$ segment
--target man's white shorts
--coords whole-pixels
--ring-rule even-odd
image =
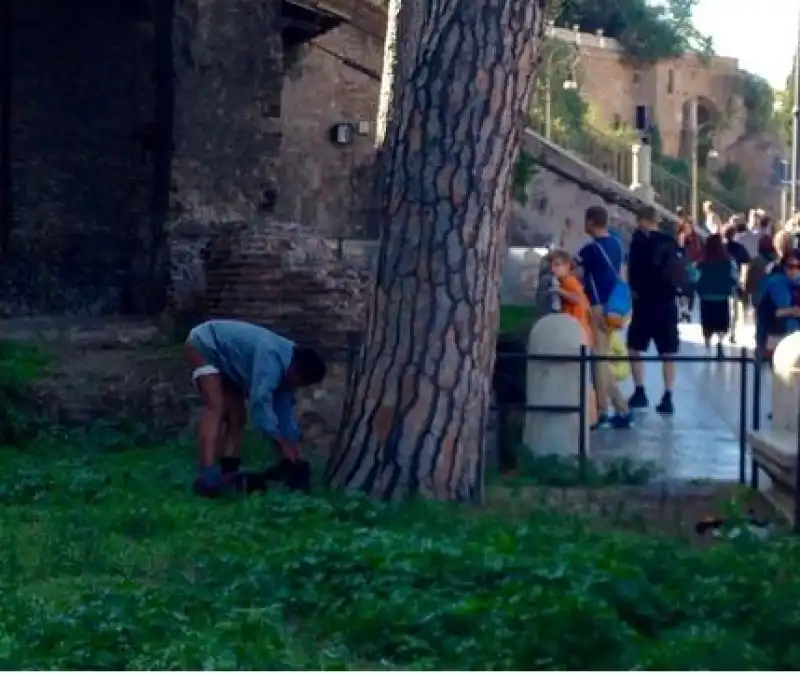
[[[192,374],[192,380],[195,381],[201,377],[209,375],[221,374],[218,368],[212,365],[206,364],[195,369]]]

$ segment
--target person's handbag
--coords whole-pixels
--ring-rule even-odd
[[[631,372],[630,362],[627,360],[623,361],[613,361],[609,362],[609,368],[614,378],[620,382],[625,380],[630,376]],[[610,335],[609,346],[609,352],[610,356],[627,357],[627,350],[621,335],[619,332],[614,332]]]
[[[615,269],[612,262],[602,246],[595,242],[597,246],[616,278],[616,282],[607,300],[603,306],[603,313],[605,324],[610,331],[617,331],[622,329],[629,323],[632,310],[632,293],[629,285]]]

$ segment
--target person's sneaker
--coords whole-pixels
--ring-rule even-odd
[[[590,428],[591,431],[594,431],[602,429],[606,429],[611,427],[611,418],[606,414],[604,414],[599,416],[594,424]]]
[[[615,429],[630,429],[633,424],[633,416],[631,412],[625,413],[617,413],[610,418],[611,427]]]
[[[242,459],[241,457],[223,457],[218,460],[218,464],[220,468],[222,475],[226,476],[238,473],[241,469]]]
[[[666,393],[662,398],[660,403],[656,406],[656,410],[659,414],[670,415],[674,414],[674,407],[671,395]]]
[[[646,408],[650,405],[643,387],[637,387],[632,395],[629,399],[628,404],[630,408]]]

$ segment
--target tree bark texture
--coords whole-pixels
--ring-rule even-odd
[[[546,0],[391,0],[389,21],[384,78],[391,78],[391,87],[384,86],[382,112],[388,111],[381,154],[378,191],[381,237],[374,291],[361,354],[357,360],[344,409],[342,425],[325,473],[328,483],[388,499],[419,495],[445,500],[482,501],[483,495],[485,440],[498,316],[500,267],[504,254],[511,181],[533,80]]]

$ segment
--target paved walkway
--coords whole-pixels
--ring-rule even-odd
[[[740,364],[715,361],[705,363],[678,363],[677,380],[674,394],[675,412],[674,416],[660,416],[653,408],[659,402],[663,389],[661,365],[654,362],[645,364],[645,384],[651,408],[635,412],[635,427],[630,430],[604,430],[592,433],[590,453],[596,458],[628,458],[655,463],[667,479],[689,479],[737,480],[739,475],[739,456]],[[703,355],[707,353],[703,343],[699,324],[695,322],[681,326],[681,352],[686,355]],[[762,379],[762,417],[764,421],[770,409],[768,378],[766,374]],[[741,344],[752,351],[754,345],[752,328],[743,328],[738,336]],[[752,400],[753,366],[748,375],[748,401]],[[633,384],[629,381],[622,384],[625,394],[631,393]],[[739,347],[725,346],[726,354],[736,353]],[[748,429],[752,424],[752,411],[748,406]]]

